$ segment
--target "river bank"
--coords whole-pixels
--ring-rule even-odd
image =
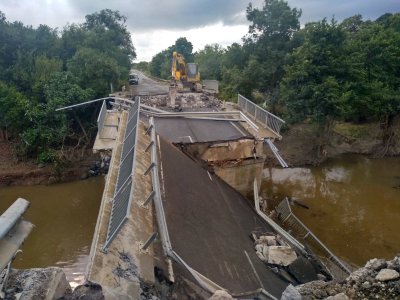
[[[342,123],[336,125],[330,139],[323,152],[323,157],[317,157],[317,150],[318,140],[317,131],[314,125],[310,124],[299,124],[291,125],[290,128],[282,133],[282,140],[275,142],[282,156],[290,167],[313,165],[317,165],[329,159],[345,154],[359,154],[377,156],[381,153],[382,147],[382,133],[378,123],[370,123],[358,125],[346,123]],[[91,149],[80,150],[80,154],[69,160],[58,170],[51,164],[44,165],[39,163],[32,159],[25,161],[18,161],[15,154],[14,147],[12,143],[2,141],[0,144],[0,187],[5,186],[48,184],[84,179],[90,176],[89,171],[92,168],[97,168],[96,165],[102,162],[102,157],[98,154],[94,154]],[[386,151],[385,156],[400,156],[400,118],[394,123],[393,145]],[[271,166],[278,165],[278,162],[273,158],[266,162]]]
[[[311,124],[297,124],[293,125],[286,131],[281,133],[283,137],[281,141],[277,141],[276,144],[280,151],[280,153],[287,163],[292,167],[311,165],[317,165],[329,159],[345,154],[358,154],[369,155],[375,157],[380,157],[383,152],[382,133],[379,123],[354,124],[346,123],[340,123],[335,125],[332,135],[323,151],[323,157],[317,157],[317,151],[318,139],[316,127]],[[400,121],[398,118],[393,127],[393,136],[391,146],[385,151],[384,156],[400,156]],[[271,165],[278,164],[273,159]]]
[[[56,183],[67,182],[77,180],[84,179],[90,176],[89,171],[94,168],[100,168],[99,164],[101,164],[102,158],[99,154],[94,154],[91,149],[87,149],[81,150],[79,154],[66,161],[62,167],[58,169],[53,165],[49,164],[39,164],[33,159],[22,161],[17,160],[16,157],[13,144],[4,141],[0,143],[0,187],[9,186],[19,186],[44,184],[44,185]]]

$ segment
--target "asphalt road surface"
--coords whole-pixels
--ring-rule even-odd
[[[137,85],[130,85],[129,88],[130,92],[134,95],[144,96],[147,95],[154,95],[167,94],[169,91],[169,83],[156,81],[146,76],[143,72],[136,70],[132,70],[132,73],[134,73],[138,74],[139,78],[139,84]]]
[[[242,293],[256,290],[262,288],[279,298],[288,283],[276,274],[261,261],[257,256],[250,236],[252,231],[269,232],[274,232],[257,214],[245,198],[219,178],[203,169],[172,144],[160,138],[160,154],[164,193],[163,203],[166,215],[166,219],[173,249],[193,268],[232,293]]]

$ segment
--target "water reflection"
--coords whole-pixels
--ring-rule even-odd
[[[367,260],[373,257],[391,258],[400,251],[400,235],[398,231],[398,222],[400,218],[400,189],[394,188],[400,175],[400,158],[371,159],[361,156],[351,155],[332,160],[319,167],[308,168],[278,169],[264,170],[261,196],[271,199],[281,199],[285,196],[303,200],[306,205],[311,208],[308,210],[294,206],[295,213],[335,252],[339,255],[358,265],[364,264]]]
[[[45,186],[8,187],[0,189],[0,215],[19,197],[29,200],[31,204],[24,218],[31,221],[35,226],[22,248],[23,253],[17,256],[13,264],[14,268],[39,268],[51,266],[58,266],[63,268],[69,281],[74,285],[78,284],[82,280],[92,239],[104,185],[104,177],[99,177],[81,181]]]
[[[73,260],[63,261],[56,262],[56,266],[63,269],[70,284],[73,289],[77,286],[83,283],[84,281],[85,272],[88,261],[88,257],[87,253],[89,253],[89,247],[85,246],[77,251],[77,256]]]

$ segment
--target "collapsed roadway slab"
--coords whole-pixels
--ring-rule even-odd
[[[175,117],[176,118],[155,117],[155,126],[158,134],[170,142],[179,146],[179,148],[203,165],[211,172],[216,174],[226,182],[245,196],[252,194],[254,177],[256,178],[260,186],[262,172],[264,164],[265,158],[263,146],[263,141],[256,138],[245,129],[240,122],[234,122],[227,119],[214,120],[212,119],[195,119]]]
[[[262,289],[279,298],[289,282],[276,274],[259,259],[255,253],[253,243],[250,237],[253,232],[274,232],[273,228],[263,221],[244,197],[219,178],[209,173],[171,144],[160,137],[159,147],[160,175],[166,222],[173,250],[193,269],[234,295],[250,293]]]

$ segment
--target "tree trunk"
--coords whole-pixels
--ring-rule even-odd
[[[90,141],[90,140],[87,134],[85,129],[84,128],[84,127],[81,122],[77,114],[74,111],[74,116],[76,119],[86,139],[87,143]]]
[[[318,165],[326,159],[327,153],[326,146],[329,145],[333,130],[334,126],[334,121],[331,117],[327,116],[325,120],[321,123],[319,124],[317,136],[318,136],[316,148],[316,159],[314,163],[316,165]]]
[[[390,153],[391,148],[395,146],[396,141],[394,137],[396,135],[395,134],[393,126],[395,117],[394,115],[385,115],[383,118],[383,122],[381,122],[382,136],[382,147],[378,152],[377,156],[379,157],[383,157]]]

